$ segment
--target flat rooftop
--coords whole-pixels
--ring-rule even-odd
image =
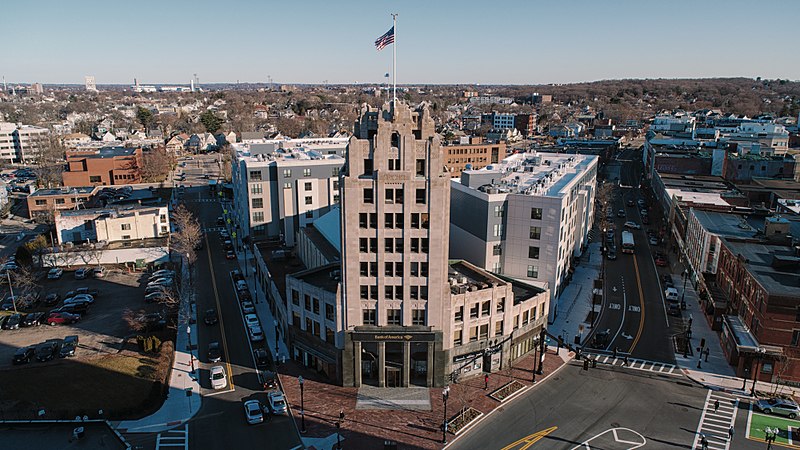
[[[261,163],[269,164],[275,162],[325,161],[341,164],[345,163],[344,154],[348,140],[347,138],[330,138],[328,139],[308,139],[284,141],[268,141],[264,143],[241,143],[233,145],[239,160],[246,160],[248,164]]]
[[[49,450],[90,449],[123,450],[131,448],[126,441],[118,434],[104,421],[88,421],[84,422],[64,421],[7,421],[0,423],[0,448],[11,449]],[[84,436],[78,440],[72,440],[73,429],[81,425],[84,429]]]
[[[798,264],[777,264],[778,268],[773,265],[773,261],[789,262],[793,261],[800,262],[800,258],[796,256],[791,247],[778,245],[770,245],[758,243],[741,242],[722,238],[724,243],[734,255],[740,255],[746,259],[748,270],[757,281],[768,291],[770,296],[783,296],[795,298],[800,298],[800,277],[798,277]]]
[[[778,199],[778,203],[785,209],[794,213],[800,215],[800,199]]]
[[[698,192],[693,190],[671,189],[665,189],[670,198],[675,197],[681,202],[729,207],[734,206],[722,198],[721,192]]]
[[[749,238],[755,236],[758,230],[750,225],[743,216],[734,214],[729,214],[693,209],[692,212],[703,227],[710,232],[719,235],[729,237]],[[763,229],[763,220],[761,229]]]
[[[341,279],[341,263],[336,263],[307,270],[288,275],[294,278],[300,280],[329,292],[336,293]]]
[[[555,197],[563,195],[564,188],[577,178],[583,175],[599,157],[590,155],[542,153],[533,152],[514,154],[506,158],[501,163],[492,164],[480,169],[463,171],[460,180],[462,184],[470,188],[477,189],[487,193],[506,193]]]
[[[137,149],[136,148],[118,147],[104,147],[98,149],[93,153],[72,153],[68,155],[68,158],[78,159],[82,158],[97,159],[102,159],[118,157],[129,156],[133,155]]]
[[[89,195],[98,187],[94,186],[86,186],[84,187],[69,187],[46,189],[40,189],[29,195],[31,196],[51,196],[76,195]]]

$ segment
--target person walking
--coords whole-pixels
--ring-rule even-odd
[[[486,390],[488,389],[489,375],[487,374],[485,374],[484,379],[484,390]]]
[[[713,405],[714,407],[714,412],[717,413],[718,411],[719,405],[719,401],[717,400],[716,399]]]
[[[728,431],[728,437],[729,441],[732,440],[732,439],[734,435],[734,428],[735,427],[731,426]]]
[[[703,450],[707,450],[708,448],[708,442],[705,435],[703,434],[701,434],[701,449]]]

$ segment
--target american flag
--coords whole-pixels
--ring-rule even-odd
[[[383,35],[378,38],[375,42],[376,49],[379,51],[389,45],[394,43],[394,26]]]

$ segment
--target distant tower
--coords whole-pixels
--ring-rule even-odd
[[[194,78],[193,77],[190,81],[190,92],[195,92]]]
[[[194,79],[194,87],[196,90],[200,90],[200,86],[199,79],[196,72],[192,75],[194,76],[193,81]]]
[[[86,91],[93,92],[98,92],[97,88],[96,87],[95,77],[93,76],[85,76],[85,87]]]

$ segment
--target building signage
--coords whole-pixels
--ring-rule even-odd
[[[361,332],[353,332],[351,335],[353,341],[402,342],[430,342],[435,341],[435,333],[405,333],[401,332],[395,333],[383,333]]]

